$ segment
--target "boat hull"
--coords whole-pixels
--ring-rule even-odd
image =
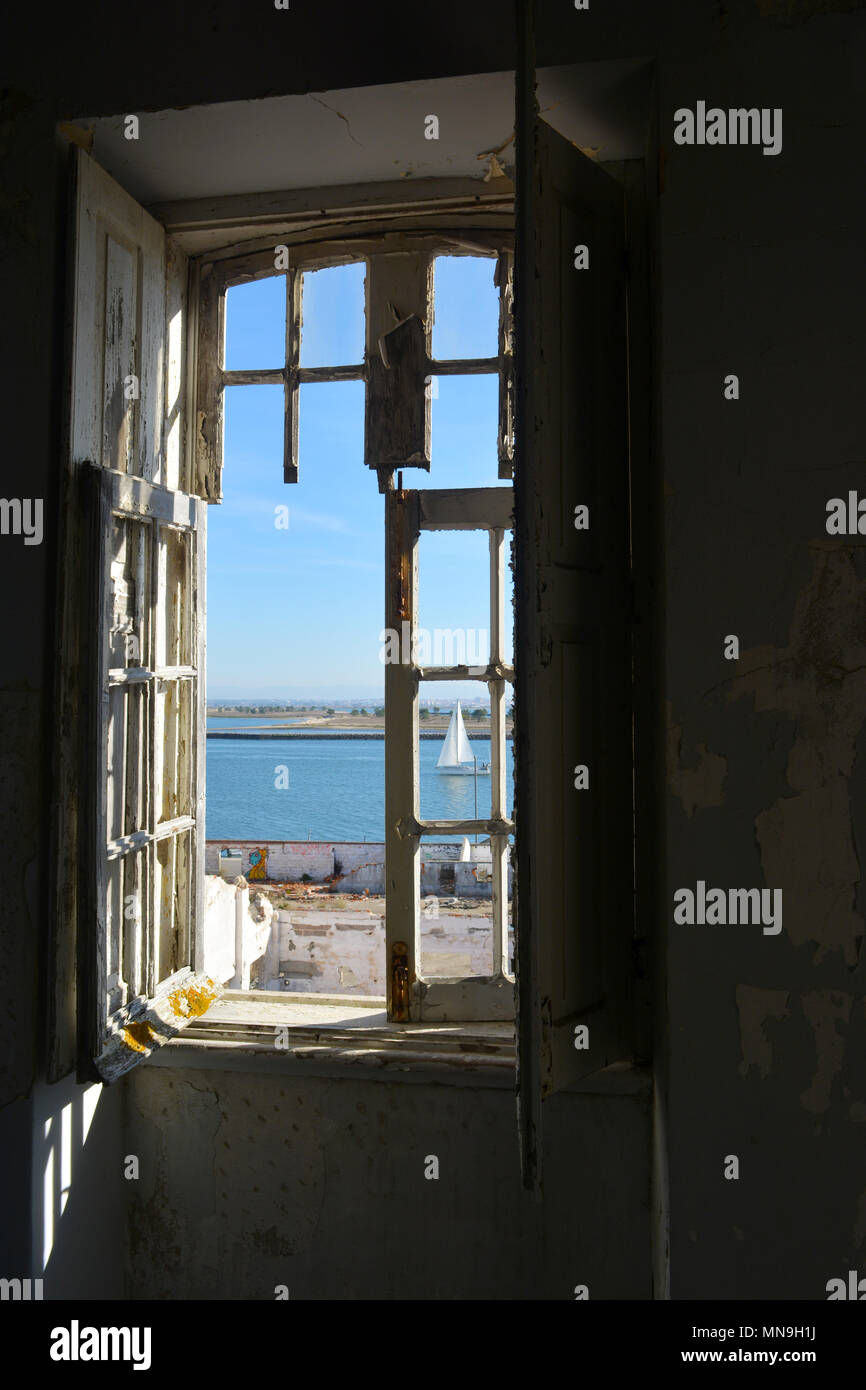
[[[470,776],[476,775],[476,769],[472,766],[459,766],[457,767],[443,767],[435,769],[441,774],[447,775]],[[489,767],[478,767],[477,772],[477,776],[490,776],[491,772]]]

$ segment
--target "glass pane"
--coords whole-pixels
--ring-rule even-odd
[[[112,521],[110,571],[112,612],[109,636],[109,665],[112,669],[148,665],[150,620],[149,597],[152,529],[150,524],[133,521],[115,516]]]
[[[495,257],[450,256],[438,256],[434,262],[434,315],[432,345],[432,357],[439,360],[496,356],[498,352],[499,292],[493,281],[497,262]]]
[[[191,665],[193,661],[192,607],[192,559],[193,541],[191,533],[160,525],[159,532],[159,574],[160,616],[157,632],[157,662],[159,666]]]
[[[156,793],[157,824],[161,824],[180,816],[193,814],[192,784],[195,750],[195,733],[193,725],[194,683],[192,679],[171,681],[159,681],[157,695],[157,736],[155,741],[156,771],[155,783]]]
[[[229,288],[226,297],[225,370],[247,370],[267,368],[283,368],[286,360],[286,278],[283,273]]]
[[[476,376],[432,377],[431,471],[421,486],[440,488],[505,486],[498,474],[497,440],[498,424],[499,378],[495,373]]]
[[[364,360],[365,338],[365,285],[366,263],[362,262],[305,272],[302,276],[302,321],[300,366],[309,367],[361,364]]]

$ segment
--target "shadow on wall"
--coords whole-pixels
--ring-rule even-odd
[[[81,1085],[70,1077],[55,1085],[40,1085],[34,1093],[34,1140],[32,1186],[32,1277],[43,1279],[43,1299],[123,1299],[126,1240],[125,1201],[125,1157],[122,1144],[122,1082],[111,1088],[99,1084]]]

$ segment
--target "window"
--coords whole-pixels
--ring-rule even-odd
[[[374,236],[355,233],[325,242],[307,238],[255,251],[222,252],[217,259],[200,259],[194,267],[198,285],[197,422],[196,456],[198,473],[212,502],[221,498],[224,395],[225,386],[253,384],[281,385],[284,393],[284,479],[289,484],[298,481],[299,391],[304,384],[356,380],[366,383],[365,461],[377,473],[380,492],[392,491],[396,469],[431,469],[431,406],[439,381],[487,374],[498,381],[499,417],[497,450],[499,479],[511,479],[513,455],[513,412],[512,237],[509,231],[474,230],[471,237],[410,230]],[[488,356],[434,357],[432,308],[435,268],[445,277],[449,258],[460,255],[491,259],[500,307]],[[278,275],[285,279],[285,351],[279,365],[230,369],[224,361],[227,290],[231,287]],[[328,267],[362,265],[366,276],[366,325],[355,325],[352,352],[360,350],[358,362],[348,363],[349,341],[326,345],[311,338],[305,323],[315,324],[316,299],[328,293],[324,272]],[[437,335],[446,354],[456,308],[449,300],[447,282],[443,293],[445,330]],[[274,328],[264,352],[276,353]],[[311,359],[330,355],[331,364]]]
[[[402,488],[404,470],[431,471],[431,428],[439,381],[458,384],[489,376],[498,390],[496,469],[499,478],[510,478],[513,457],[512,416],[513,382],[511,307],[512,255],[509,232],[475,234],[472,241],[406,231],[399,237],[354,237],[344,245],[273,246],[253,254],[228,255],[199,267],[203,290],[199,350],[200,411],[208,422],[209,474],[216,488],[223,464],[223,406],[225,387],[281,385],[284,392],[284,479],[298,482],[300,393],[321,383],[358,380],[366,384],[365,459],[385,497],[386,604],[383,629],[396,637],[403,659],[385,664],[385,777],[386,985],[390,1021],[512,1019],[514,1008],[508,937],[508,840],[514,829],[505,809],[505,688],[514,671],[502,660],[505,619],[505,536],[511,526],[511,486],[438,489],[435,471],[425,492]],[[418,699],[420,681],[471,680],[468,667],[422,668],[417,658],[417,538],[423,530],[483,528],[491,537],[491,658],[474,678],[486,680],[492,701],[492,805],[490,817],[470,821],[419,821]],[[490,835],[493,965],[490,977],[425,981],[420,961],[421,838],[475,832]],[[285,359],[280,366],[225,366],[226,301],[233,287],[277,274],[285,278]],[[366,277],[366,322],[347,322],[338,341],[324,341],[316,316],[316,305],[339,291],[334,283],[338,272]],[[473,288],[480,314],[457,301],[454,256],[476,273]],[[277,354],[280,335],[274,322],[260,342],[245,344],[246,355]],[[465,320],[474,328],[468,345],[477,355],[455,357],[453,344],[466,341]],[[484,272],[497,296],[483,294]],[[404,531],[409,516],[416,518],[414,534]],[[215,365],[212,359],[214,344],[222,346]]]
[[[509,207],[477,197],[334,213],[323,219],[313,212],[238,248],[238,238],[187,263],[182,247],[79,150],[72,414],[63,573],[77,576],[91,557],[91,593],[71,583],[61,593],[64,653],[59,704],[62,810],[58,823],[58,991],[51,1031],[55,1076],[74,1052],[112,1076],[196,1020],[201,914],[202,851],[199,797],[203,686],[196,644],[160,646],[159,631],[195,633],[206,506],[221,496],[223,389],[241,381],[278,385],[283,395],[285,482],[298,477],[298,394],[303,385],[356,378],[366,389],[365,458],[385,499],[388,544],[385,625],[417,621],[415,555],[421,536],[440,527],[473,527],[489,538],[493,644],[483,675],[491,690],[498,741],[512,673],[516,683],[517,1023],[520,1103],[527,1173],[536,1165],[542,1097],[628,1053],[633,922],[631,621],[629,587],[629,466],[623,194],[613,181],[537,119],[522,131],[516,250],[508,229]],[[458,1020],[510,1018],[514,1004],[500,909],[495,971],[483,981],[425,982],[417,958],[418,842],[424,834],[413,767],[419,684],[442,674],[412,658],[388,668],[389,1019]],[[430,473],[432,384],[481,373],[499,379],[497,480],[480,488],[405,487],[408,469]],[[430,282],[456,254],[495,257],[502,305],[494,353],[459,359],[449,358],[447,312],[431,337]],[[297,346],[305,276],[364,261],[368,280],[364,360],[337,364],[326,344],[309,359]],[[226,290],[276,273],[285,275],[287,336],[258,367],[238,368],[222,362]],[[513,524],[517,667],[510,671],[501,652],[506,533]],[[488,822],[496,853],[494,890],[502,907],[502,851],[513,826],[503,806],[501,740]],[[115,905],[142,892],[148,909],[128,919],[109,906],[111,873]],[[591,274],[576,273],[574,248],[591,246]],[[89,495],[91,533],[83,537],[74,520]],[[79,675],[93,668],[95,688],[79,697]],[[576,789],[577,766],[588,766],[590,794]],[[588,508],[590,528],[575,527],[578,506]],[[511,328],[512,264],[518,335]],[[275,262],[275,244],[288,250],[284,268]],[[154,582],[161,564],[172,584]]]

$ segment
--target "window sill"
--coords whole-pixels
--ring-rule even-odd
[[[278,992],[228,990],[208,1011],[149,1059],[149,1065],[196,1066],[229,1070],[266,1069],[281,1073],[325,1074],[371,1072],[396,1077],[445,1078],[513,1088],[515,1073],[515,1038],[513,1022],[389,1024],[383,998],[360,998],[356,996],[316,996]]]
[[[281,1075],[354,1076],[423,1083],[442,1083],[514,1090],[516,1051],[514,1025],[510,1022],[388,1024],[384,998],[359,999],[355,996],[316,996],[260,991],[228,991],[202,1016],[148,1059],[147,1065],[227,1071],[266,1071]],[[653,1084],[649,1068],[620,1061],[568,1089],[572,1093],[616,1095],[649,1095]],[[283,1029],[288,1030],[288,1047],[276,1047]]]

